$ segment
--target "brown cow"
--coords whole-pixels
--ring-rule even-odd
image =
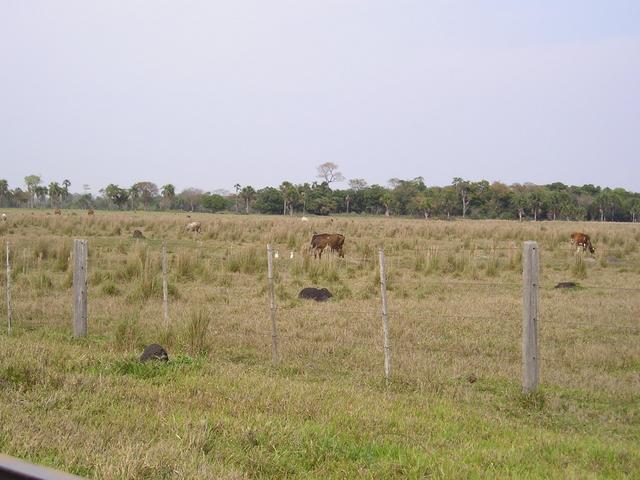
[[[589,235],[579,232],[575,232],[571,234],[571,244],[577,246],[577,251],[579,252],[581,247],[584,252],[588,249],[590,253],[595,254],[595,249],[592,245]]]
[[[95,213],[93,209],[89,209],[87,212],[87,213],[89,216],[93,216]]]
[[[342,249],[345,239],[344,235],[332,233],[332,234],[323,233],[321,234],[314,234],[311,241],[311,245],[310,249],[314,251],[314,259],[316,256],[320,259],[324,249],[328,246],[331,251],[337,251],[340,257],[345,257]]]
[[[59,208],[57,209],[54,210],[54,215],[61,215],[61,211]]]

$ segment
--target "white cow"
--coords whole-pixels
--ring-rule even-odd
[[[306,222],[310,220],[305,216],[302,216],[304,217],[301,217],[301,221]]]
[[[4,213],[2,213],[0,217],[3,222],[6,222],[7,220],[7,215]]]
[[[199,222],[190,222],[190,223],[186,225],[186,230],[191,232],[200,233],[201,227],[201,223]]]

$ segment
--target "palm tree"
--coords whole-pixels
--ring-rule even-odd
[[[59,207],[61,197],[64,191],[62,187],[56,182],[51,182],[49,186],[49,196],[52,209],[55,205]]]
[[[9,192],[8,183],[6,179],[0,179],[0,207],[3,203],[4,199],[8,196]]]
[[[392,201],[393,200],[391,195],[389,192],[385,192],[380,198],[380,202],[385,208],[385,216],[389,217],[390,213],[390,205]]]
[[[256,192],[254,188],[250,186],[246,186],[241,190],[240,195],[245,201],[245,206],[246,212],[248,215],[250,208],[250,204],[253,200],[255,197]]]
[[[163,198],[164,203],[169,206],[170,209],[172,204],[174,197],[175,199],[175,189],[174,185],[170,184],[167,184],[161,187],[161,194]]]
[[[241,187],[242,186],[238,183],[237,182],[234,186],[235,192],[236,192],[235,197],[235,208],[237,214],[239,210],[238,201],[238,195],[240,191]]]

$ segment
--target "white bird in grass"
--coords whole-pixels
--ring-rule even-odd
[[[279,253],[277,250],[274,255],[274,258],[277,259],[279,258]]]
[[[288,258],[293,259],[294,257],[294,253],[292,250],[290,253],[290,257]]]

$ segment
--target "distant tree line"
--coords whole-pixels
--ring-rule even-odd
[[[177,193],[173,184],[166,184],[159,188],[155,183],[147,181],[138,182],[127,188],[112,184],[105,186],[96,197],[87,192],[88,186],[84,185],[85,193],[70,193],[68,179],[44,185],[39,175],[26,176],[24,187],[9,188],[8,181],[0,179],[0,207],[58,208],[89,208],[111,210],[180,210],[185,211],[254,213],[289,215],[367,214],[372,215],[417,216],[425,218],[449,218],[453,217],[534,220],[580,220],[636,222],[640,214],[640,194],[620,188],[610,189],[592,185],[572,186],[558,182],[546,185],[537,185],[529,183],[508,185],[499,182],[471,181],[456,177],[449,186],[427,186],[422,177],[407,180],[392,178],[387,186],[371,185],[359,178],[348,180],[348,187],[343,189],[335,188],[333,184],[346,181],[335,164],[329,162],[318,167],[317,181],[300,184],[284,181],[277,187],[266,187],[257,190],[249,185],[234,184],[234,192],[218,191],[213,193],[190,187]]]

